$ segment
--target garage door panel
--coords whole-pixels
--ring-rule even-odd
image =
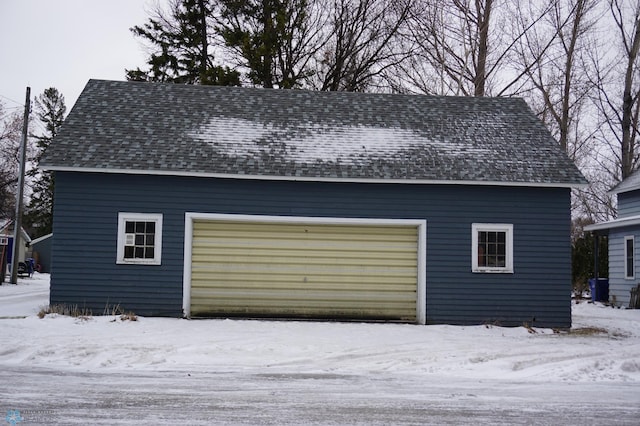
[[[194,220],[193,224],[191,280],[191,316],[237,315],[369,319],[393,319],[412,321],[416,319],[418,237],[416,226],[299,224]]]
[[[286,255],[278,256],[273,254],[259,256],[255,255],[241,256],[221,255],[216,258],[221,262],[232,264],[236,263],[243,264],[250,264],[256,267],[272,268],[276,266],[286,268],[290,266],[294,268],[298,265],[307,265],[311,268],[316,265],[323,266],[332,266],[338,268],[344,267],[346,270],[350,267],[357,268],[375,267],[380,265],[385,259],[384,257],[367,258],[347,257],[342,257],[336,254],[335,257],[299,256],[288,256]],[[415,266],[415,262],[408,260],[397,260],[388,268],[411,268]],[[203,256],[194,256],[195,268],[197,268],[199,263],[205,263],[214,256],[203,255]]]
[[[310,261],[307,263],[302,262],[298,264],[281,260],[271,263],[248,263],[240,261],[234,262],[225,259],[225,263],[220,263],[212,265],[206,265],[202,264],[193,266],[192,274],[200,272],[213,274],[225,272],[246,272],[260,274],[258,273],[295,274],[302,274],[308,276],[322,276],[326,274],[335,275],[359,276],[364,282],[368,276],[374,277],[378,275],[391,278],[396,277],[416,277],[417,274],[414,266],[387,268],[375,262],[369,265],[358,264],[356,265],[341,264],[331,265],[330,271],[326,263],[314,264]],[[213,279],[217,279],[210,275],[209,278]]]
[[[231,271],[217,271],[215,280],[209,280],[211,272],[207,271],[194,271],[192,275],[193,281],[202,287],[223,287],[229,285],[241,286],[244,282],[245,287],[258,286],[286,285],[290,287],[303,285],[314,286],[320,285],[324,288],[335,288],[339,289],[347,286],[365,289],[372,288],[387,288],[391,289],[406,286],[415,291],[416,278],[414,274],[403,276],[395,275],[393,280],[390,284],[387,278],[391,275],[371,274],[363,278],[361,274],[345,275],[304,275],[293,273],[289,274],[279,273],[265,274],[260,272],[254,273],[247,271],[240,270],[237,272]]]
[[[355,289],[332,290],[328,289],[299,289],[285,288],[281,289],[275,288],[245,289],[241,288],[203,288],[194,290],[194,297],[199,298],[206,298],[219,300],[228,299],[236,301],[240,298],[245,298],[249,293],[252,297],[248,300],[242,300],[243,305],[253,302],[259,304],[265,301],[291,300],[304,301],[307,305],[315,302],[350,303],[357,301],[362,304],[366,303],[382,305],[400,302],[411,304],[416,300],[410,293],[401,293],[396,290],[390,291],[368,291],[364,293]]]
[[[236,297],[218,298],[215,301],[218,313],[226,315],[242,315],[262,317],[266,314],[276,317],[288,316],[293,317],[305,317],[330,318],[334,316],[338,318],[361,319],[391,319],[411,321],[415,320],[414,315],[407,315],[415,301],[401,301],[397,302],[391,301],[381,304],[376,301],[370,301],[364,300],[356,305],[350,300],[310,300],[306,298],[302,299],[283,299],[279,298],[269,299],[248,299],[239,304]],[[195,312],[209,313],[210,303],[192,304]]]
[[[292,245],[289,247],[262,247],[249,244],[245,246],[227,245],[222,245],[215,247],[200,247],[193,254],[193,259],[197,261],[197,256],[203,256],[207,257],[214,256],[265,256],[308,257],[329,258],[338,256],[345,257],[361,258],[365,256],[369,258],[404,259],[416,252],[416,247],[409,245],[400,247],[389,244],[385,246],[375,247],[370,246],[344,247],[328,247],[322,248],[297,245]]]
[[[283,235],[294,235],[299,238],[312,233],[328,236],[332,235],[339,239],[345,235],[361,235],[365,238],[375,238],[382,235],[387,235],[391,240],[414,235],[410,227],[403,228],[393,225],[368,225],[360,224],[355,226],[345,225],[317,224],[303,224],[266,222],[214,221],[203,220],[194,222],[194,230],[201,236],[234,235],[232,236],[271,234],[276,237]]]

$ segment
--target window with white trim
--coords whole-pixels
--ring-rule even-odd
[[[624,248],[625,270],[625,279],[634,279],[635,275],[634,246],[634,236],[625,236],[624,241]]]
[[[117,257],[116,264],[136,264],[157,265],[161,265],[162,231],[162,214],[134,213],[118,213]]]
[[[472,272],[500,273],[513,273],[513,224],[497,224],[475,223],[472,226]]]

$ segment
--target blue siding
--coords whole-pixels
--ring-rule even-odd
[[[626,192],[617,194],[618,206],[618,218],[621,218],[633,216],[640,215],[640,190],[636,190],[634,191]]]
[[[53,237],[51,236],[31,245],[32,253],[34,257],[37,255],[37,261],[40,266],[40,272],[45,273],[49,273],[51,270],[51,257],[52,243]]]
[[[408,218],[427,220],[427,322],[458,324],[496,323],[506,325],[530,324],[547,327],[568,327],[570,323],[570,190],[562,188],[537,188],[447,185],[406,185],[268,181],[58,172],[56,176],[56,193],[54,215],[54,256],[51,295],[51,303],[73,303],[88,307],[100,314],[106,305],[118,304],[139,314],[180,316],[182,311],[184,212],[335,217]],[[162,266],[116,265],[117,214],[122,211],[164,214]],[[475,274],[471,272],[471,225],[475,222],[514,224],[514,274]]]
[[[630,298],[630,289],[640,282],[640,252],[637,247],[640,243],[640,226],[627,227],[611,229],[608,237],[609,259],[609,301],[618,306],[628,306]],[[634,236],[634,247],[635,279],[630,279],[625,278],[625,270],[624,241],[626,236]]]

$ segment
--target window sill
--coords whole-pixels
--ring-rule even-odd
[[[473,269],[472,272],[475,273],[481,273],[502,274],[512,274],[514,273],[512,269],[500,268],[502,269],[485,268],[481,268],[483,269],[477,268],[479,269]]]
[[[118,260],[117,259],[116,264],[127,265],[161,265],[161,261],[159,260]]]

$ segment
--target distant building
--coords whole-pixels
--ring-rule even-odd
[[[12,263],[13,255],[14,223],[11,219],[7,221],[0,221],[0,254],[5,253],[7,261],[7,270],[9,270]],[[27,257],[27,253],[28,247],[31,241],[31,239],[23,227],[20,234],[21,239],[18,245],[18,262],[24,262]]]
[[[610,191],[617,196],[618,206],[617,218],[611,221],[599,223],[587,226],[583,229],[599,235],[608,235],[609,276],[608,278],[609,302],[618,306],[628,306],[632,288],[638,285],[640,281],[640,258],[637,246],[640,241],[640,170],[633,173]]]

